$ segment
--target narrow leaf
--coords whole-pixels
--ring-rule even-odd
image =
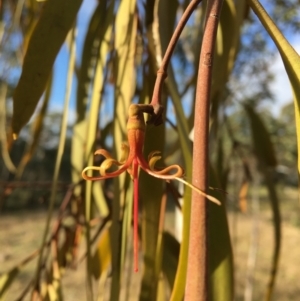
[[[44,119],[47,112],[48,105],[50,98],[51,94],[52,82],[52,76],[51,76],[47,86],[43,101],[42,106],[33,123],[32,130],[32,140],[28,146],[17,168],[16,174],[16,178],[21,178],[21,177],[26,166],[32,157],[38,145],[41,133],[42,133]]]
[[[43,93],[51,72],[54,61],[67,35],[73,24],[78,11],[83,0],[52,0],[46,2],[41,16],[32,34],[24,60],[22,74],[13,96],[14,102],[14,108],[12,124],[13,134],[18,135],[22,127],[28,122],[34,111]]]
[[[212,301],[226,301],[234,299],[233,283],[233,257],[230,236],[228,223],[227,219],[226,204],[225,196],[215,190],[212,190],[212,194],[218,197],[222,202],[222,206],[216,206],[209,201],[209,211],[210,215],[209,222],[209,257],[210,279],[210,292]],[[209,177],[210,177],[209,182],[210,186],[216,187],[220,187],[218,177],[218,173],[214,171],[210,164]]]
[[[107,29],[107,25],[105,25],[105,17],[107,13],[106,6],[106,1],[100,1],[94,12],[91,18],[85,38],[81,60],[81,66],[79,71],[79,75],[77,89],[77,99],[76,103],[77,109],[77,124],[84,119],[89,98],[89,94],[92,84],[92,77],[94,74],[97,63],[99,50],[99,46],[102,42]]]
[[[248,115],[250,119],[252,132],[253,144],[260,164],[259,167],[260,170],[264,176],[264,181],[268,189],[272,211],[273,216],[274,236],[274,248],[272,261],[272,265],[270,273],[270,277],[265,298],[266,301],[270,301],[272,297],[278,267],[280,250],[281,240],[281,219],[279,205],[279,201],[275,187],[274,183],[271,179],[270,171],[268,168],[276,166],[276,159],[272,143],[270,138],[270,134],[268,133],[266,128],[260,117],[254,110],[252,107],[246,105],[245,108]]]
[[[0,279],[0,301],[4,301],[5,299],[5,294],[8,289],[18,275],[22,268],[28,263],[32,260],[39,254],[39,250],[37,250],[28,256],[20,263],[9,271],[9,272],[1,274]]]
[[[216,92],[223,88],[228,79],[230,73],[233,66],[238,46],[239,32],[239,28],[237,22],[237,14],[233,0],[224,1],[220,18],[220,24],[218,28],[217,40],[216,49],[215,60],[213,70],[212,93],[212,100],[214,97]]]
[[[253,142],[254,149],[257,155],[262,162],[268,166],[276,166],[277,162],[273,145],[271,140],[270,135],[265,126],[261,118],[257,112],[249,105],[243,105],[249,118],[250,122]]]
[[[68,71],[66,81],[66,87],[63,112],[61,124],[61,130],[59,140],[58,148],[56,157],[53,178],[50,199],[46,221],[41,246],[40,256],[39,256],[36,273],[36,282],[40,281],[39,280],[39,275],[41,271],[41,267],[43,258],[43,254],[50,226],[50,222],[52,217],[54,206],[60,169],[66,140],[67,127],[68,111],[69,107],[71,90],[73,77],[73,73],[75,65],[76,43],[76,27],[74,26],[70,32],[70,52],[68,66]]]
[[[19,273],[20,272],[20,268],[19,267],[15,267],[10,271],[9,272],[2,275],[1,274],[0,281],[0,301],[4,301],[5,299],[5,294],[8,289],[13,282],[16,277]]]
[[[1,153],[3,161],[6,167],[11,173],[15,173],[16,172],[16,168],[13,163],[10,157],[8,144],[6,132],[6,103],[7,85],[4,83],[0,83],[0,135]]]
[[[247,0],[250,6],[258,17],[261,22],[273,40],[278,49],[281,56],[288,76],[292,87],[294,100],[295,109],[296,125],[297,133],[298,155],[298,172],[300,175],[300,87],[300,56],[290,44],[262,6],[259,1],[255,0]]]
[[[97,247],[97,248],[92,259],[91,264],[92,264],[91,269],[95,278],[99,279],[102,273],[104,272],[110,267],[111,263],[111,250],[109,228],[107,227],[102,233],[99,240]]]
[[[127,109],[132,101],[135,91],[136,80],[135,77],[135,61],[136,39],[137,28],[136,7],[136,0],[122,0],[119,5],[115,21],[115,55],[113,63],[113,69],[115,81],[114,116],[113,134],[114,140],[114,158],[122,158],[122,151],[120,147],[126,138]],[[114,180],[114,195],[112,207],[112,223],[111,232],[112,254],[112,265],[113,269],[110,300],[119,300],[121,273],[121,253],[127,240],[121,240],[122,230],[122,225],[120,221],[121,210],[126,199],[126,194],[124,186],[125,182],[125,173]]]
[[[179,258],[180,246],[179,242],[169,233],[164,231],[163,236],[164,243],[163,252],[162,269],[164,274],[165,274],[171,289],[173,288]]]
[[[93,165],[93,149],[95,141],[98,124],[99,110],[102,99],[101,93],[103,88],[104,80],[104,69],[106,64],[108,51],[109,51],[109,43],[106,41],[110,41],[112,28],[112,11],[113,3],[111,3],[107,15],[107,19],[103,20],[104,29],[102,38],[100,41],[99,50],[95,75],[93,81],[93,91],[88,116],[85,150],[84,158],[88,165]],[[93,184],[90,180],[86,182],[85,199],[85,216],[87,224],[86,233],[87,259],[87,292],[88,298],[92,299],[93,290],[92,287],[92,282],[90,268],[91,263],[90,232],[89,222],[91,218]],[[100,200],[105,202],[105,198]]]
[[[274,294],[275,282],[278,270],[281,244],[281,217],[279,204],[280,204],[276,189],[274,182],[272,178],[272,172],[266,168],[262,168],[261,171],[264,176],[264,181],[266,186],[268,190],[271,208],[272,212],[274,235],[274,242],[273,253],[269,275],[269,278],[267,286],[264,301],[268,301],[272,300],[272,295]]]

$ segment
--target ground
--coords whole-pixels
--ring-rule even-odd
[[[248,213],[229,210],[229,223],[231,231],[235,262],[235,277],[236,301],[263,300],[268,280],[272,256],[273,240],[272,215],[267,201],[262,197],[259,202],[250,203]],[[299,300],[300,292],[300,219],[298,195],[295,189],[286,188],[280,190],[280,194],[282,218],[282,245],[279,269],[273,301]],[[1,214],[0,223],[0,272],[2,273],[8,270],[32,252],[39,247],[45,220],[46,212],[25,211],[21,212]],[[77,270],[67,270],[64,275],[63,286],[64,300],[68,301],[81,300],[86,300],[85,289],[85,265],[81,264]],[[27,284],[35,268],[35,262],[24,267],[17,280],[9,290],[6,300],[15,300]],[[141,273],[131,273],[134,286],[125,285],[122,291],[122,296],[121,300],[125,300],[125,295],[129,296],[128,300],[136,300],[137,288]],[[174,216],[172,212],[167,212],[166,229],[173,230]],[[100,286],[107,297],[109,291],[103,282]]]

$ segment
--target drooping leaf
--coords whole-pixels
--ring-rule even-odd
[[[224,100],[223,93],[230,74],[233,68],[236,56],[239,46],[240,33],[246,4],[246,0],[241,0],[235,3],[233,0],[225,0],[223,3],[218,30],[216,44],[216,49],[214,58],[213,73],[211,96],[212,102],[211,116],[213,123],[213,129],[216,133],[218,130],[220,107],[222,100]]]
[[[4,301],[5,299],[5,294],[23,267],[32,260],[39,254],[39,250],[35,251],[24,259],[23,261],[6,273],[1,274],[0,277],[0,301]]]
[[[271,207],[273,216],[274,236],[274,248],[269,282],[266,293],[265,298],[266,301],[271,300],[272,295],[276,278],[279,260],[281,240],[281,221],[279,205],[279,201],[274,183],[271,179],[270,167],[276,167],[276,159],[273,145],[268,132],[262,120],[253,108],[248,105],[245,105],[245,109],[249,117],[251,126],[253,145],[258,158],[260,172],[264,175],[264,181],[268,189]]]
[[[10,157],[8,144],[6,132],[6,102],[7,86],[6,84],[1,82],[0,85],[0,135],[1,153],[3,161],[6,167],[11,173],[15,173],[16,172],[16,168],[12,161]]]
[[[85,137],[86,137],[84,147],[84,161],[89,166],[93,165],[94,156],[93,156],[96,134],[98,127],[99,111],[102,99],[102,91],[104,83],[104,71],[107,61],[107,57],[109,50],[109,44],[111,40],[112,26],[113,12],[114,2],[112,1],[108,7],[106,13],[106,18],[102,19],[103,30],[100,39],[97,62],[95,73],[93,80],[93,90],[91,98],[91,102],[89,107],[88,118]],[[87,225],[86,230],[87,261],[87,292],[88,298],[92,299],[93,291],[91,274],[91,261],[92,259],[90,241],[90,227],[89,222],[91,218],[92,211],[92,206],[93,186],[100,183],[93,183],[90,181],[86,181],[85,198],[85,216]],[[94,196],[98,197],[97,202],[101,202],[101,207],[105,208],[106,204],[103,194],[95,194],[98,190],[94,190]],[[100,185],[95,189],[102,189]],[[83,122],[80,121],[79,124]],[[82,144],[81,148],[83,148]],[[107,208],[103,210],[107,210]]]
[[[225,197],[220,193],[215,190],[212,190],[211,194],[216,197],[222,202],[222,206],[217,206],[209,201],[209,212],[210,216],[209,221],[209,257],[210,279],[210,297],[212,301],[225,301],[234,299],[233,280],[233,257],[230,236],[227,218],[226,205]],[[210,164],[209,177],[210,177],[209,182],[210,186],[219,188],[218,171],[214,171]]]
[[[84,119],[88,102],[90,91],[92,84],[92,79],[95,74],[95,70],[97,63],[99,50],[99,46],[102,42],[107,28],[106,19],[107,10],[106,9],[106,1],[100,1],[94,12],[91,18],[85,38],[81,60],[81,66],[80,66],[76,97],[77,124]]]
[[[108,215],[109,213],[109,209],[106,200],[103,190],[103,189],[100,183],[93,183],[92,188],[93,200],[95,203],[97,207],[99,213],[101,217],[104,217]]]
[[[300,88],[299,90],[300,82],[300,56],[290,44],[262,6],[259,1],[255,0],[247,0],[250,6],[258,17],[262,24],[265,28],[270,36],[273,40],[278,49],[284,64],[292,88],[295,108],[295,114],[297,135],[298,155],[298,174],[300,174]]]
[[[164,274],[165,274],[171,289],[173,288],[179,258],[180,246],[179,242],[168,232],[164,232],[163,235],[164,245],[163,250],[163,254],[162,269]]]
[[[32,140],[30,144],[28,146],[17,168],[16,174],[16,178],[21,178],[22,175],[25,168],[27,164],[31,159],[34,153],[39,142],[40,136],[42,132],[45,115],[46,115],[49,101],[50,100],[52,84],[52,76],[50,76],[50,79],[46,88],[46,90],[43,101],[42,106],[33,123],[32,130]]]
[[[76,46],[76,25],[75,23],[72,29],[69,34],[70,53],[69,57],[68,66],[68,71],[66,81],[66,88],[64,100],[64,104],[62,118],[60,128],[61,129],[56,159],[55,164],[52,184],[48,211],[43,234],[37,266],[35,281],[35,287],[40,279],[40,275],[43,258],[43,254],[50,227],[50,223],[52,217],[57,190],[57,186],[62,159],[63,154],[65,146],[67,129],[67,122],[69,109],[70,97],[73,79],[73,74],[75,66]]]
[[[0,280],[0,301],[4,301],[5,299],[5,294],[13,282],[15,278],[16,278],[20,271],[19,267],[15,267],[7,273],[1,275]]]
[[[75,124],[73,128],[73,132],[71,146],[71,154],[72,178],[72,182],[75,184],[79,183],[81,179],[82,181],[81,173],[85,163],[84,154],[84,146],[86,142],[86,137],[88,120],[87,119],[83,119],[82,121]],[[81,193],[81,186],[77,185],[74,190],[74,195],[78,197],[79,197]]]
[[[264,182],[268,190],[270,202],[272,213],[273,224],[274,234],[274,242],[273,253],[269,275],[269,278],[267,286],[264,301],[268,301],[272,300],[272,295],[274,294],[275,282],[277,276],[279,264],[280,251],[281,245],[281,221],[280,206],[279,208],[280,201],[277,193],[275,184],[272,178],[272,172],[263,166],[260,170],[264,177]]]
[[[111,246],[110,241],[109,228],[107,227],[103,232],[100,237],[98,244],[92,259],[91,264],[92,264],[91,269],[93,273],[93,276],[97,279],[99,279],[102,273],[104,272],[110,267],[111,263]]]
[[[99,49],[101,46],[106,47],[101,44],[104,38],[107,28],[108,21],[103,16],[107,15],[106,6],[106,1],[100,1],[93,14],[90,21],[84,43],[78,80],[76,99],[76,105],[77,119],[73,129],[71,153],[72,173],[72,179],[73,183],[77,183],[82,179],[81,174],[82,170],[85,166],[86,162],[84,145],[86,145],[87,132],[89,119],[85,118],[89,97],[89,91],[93,85],[93,81],[92,77],[95,76],[96,69],[99,62]],[[98,208],[105,211],[102,200],[101,191],[96,186],[93,191]],[[77,186],[74,192],[76,196],[79,196],[81,192],[81,187]],[[94,143],[95,134],[94,130],[91,134]],[[102,87],[95,87],[96,89],[100,89]]]
[[[59,266],[58,262],[56,258],[54,258],[52,264],[52,273],[50,277],[50,283],[47,284],[47,295],[49,299],[49,301],[63,301],[62,287],[61,282],[61,275]]]
[[[114,115],[113,135],[114,139],[113,149],[115,158],[122,158],[121,147],[122,142],[127,141],[127,111],[133,99],[136,86],[135,61],[135,55],[137,32],[136,0],[122,0],[118,8],[115,21],[115,38],[114,42],[115,49],[113,65],[113,75],[115,80]],[[122,240],[122,225],[120,222],[120,218],[126,198],[125,183],[126,174],[123,174],[114,180],[114,195],[112,207],[112,224],[111,231],[112,257],[112,267],[113,269],[110,300],[114,301],[119,299],[121,274],[121,250],[124,250],[124,243],[126,246],[126,241]]]
[[[83,0],[52,0],[46,2],[44,9],[38,22],[32,34],[24,60],[22,72],[21,76],[13,96],[14,104],[14,108],[12,124],[13,134],[18,135],[22,127],[28,122],[34,111],[44,91],[51,72],[54,61],[67,35],[73,24],[78,11]]]
[[[266,164],[266,166],[272,167],[276,166],[277,162],[273,145],[271,141],[271,137],[258,113],[249,105],[244,105],[245,109],[250,121],[253,144],[254,150],[256,154],[263,164]]]
[[[239,27],[240,24],[237,24],[237,14],[235,6],[233,0],[226,0],[223,4],[220,19],[220,24],[218,28],[217,40],[216,47],[216,52],[214,60],[213,72],[212,91],[212,99],[219,90],[224,88],[224,86],[227,81],[235,60],[235,56],[237,52],[239,35],[240,28]]]

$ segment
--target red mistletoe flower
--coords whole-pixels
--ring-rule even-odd
[[[187,182],[183,179],[184,171],[179,165],[172,165],[162,169],[156,169],[155,166],[156,162],[161,159],[160,152],[158,151],[153,151],[149,154],[147,162],[143,156],[143,149],[145,137],[145,129],[146,125],[144,119],[143,113],[155,114],[152,105],[132,104],[129,108],[129,118],[127,124],[127,128],[128,144],[123,142],[122,147],[123,153],[122,158],[119,162],[111,156],[105,149],[100,149],[95,152],[95,155],[101,155],[105,157],[105,159],[100,166],[87,166],[82,172],[82,176],[85,180],[89,180],[93,181],[98,180],[102,180],[115,177],[126,171],[130,174],[133,180],[134,190],[134,206],[133,210],[134,224],[134,270],[138,271],[138,177],[139,167],[151,176],[165,180],[177,180],[181,182],[195,190],[199,193],[206,196],[210,200],[218,204],[221,204],[217,199],[209,195]],[[100,176],[89,176],[85,173],[90,170],[99,171]],[[113,165],[121,166],[118,170],[111,172],[106,171]]]

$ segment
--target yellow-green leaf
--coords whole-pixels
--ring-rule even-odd
[[[92,258],[91,262],[92,266],[91,269],[93,274],[96,279],[99,279],[102,273],[104,272],[110,267],[111,263],[111,253],[110,238],[109,229],[107,226],[106,228],[101,235],[98,243],[97,248]]]
[[[212,100],[214,97],[216,92],[223,88],[227,80],[233,66],[234,61],[237,50],[239,34],[239,28],[237,22],[237,14],[233,0],[226,0],[223,4],[220,19],[220,24],[218,28],[217,40],[216,47],[216,52],[214,60],[213,72],[212,89]]]
[[[79,72],[78,82],[77,89],[77,123],[83,120],[85,116],[87,104],[88,104],[89,92],[92,81],[91,77],[94,73],[95,66],[97,62],[99,50],[99,45],[102,41],[108,25],[105,25],[106,20],[105,16],[109,16],[106,9],[106,1],[100,1],[94,12],[91,18],[85,38],[81,60],[81,64]]]
[[[87,129],[84,148],[84,159],[88,166],[93,165],[93,153],[98,125],[99,110],[102,100],[101,93],[104,83],[104,69],[106,64],[108,51],[109,51],[109,43],[111,39],[113,10],[113,2],[111,2],[106,11],[106,17],[102,21],[103,29],[102,34],[99,40],[100,41],[96,68],[93,83],[93,90],[91,98],[91,103],[89,108],[88,117]],[[92,281],[90,271],[91,258],[90,235],[90,229],[89,222],[91,218],[93,184],[90,180],[86,182],[85,197],[85,216],[87,224],[86,231],[87,257],[87,296],[91,299],[93,294]],[[103,206],[105,206],[105,198],[100,198],[97,202],[103,202]],[[99,185],[98,188],[102,188]]]
[[[12,124],[13,133],[17,136],[23,126],[28,122],[34,111],[38,102],[44,91],[51,72],[54,61],[67,35],[73,24],[78,11],[83,0],[52,0],[46,2],[41,16],[36,26],[30,39],[27,51],[24,60],[22,73],[13,97],[14,103],[14,108]]]
[[[226,209],[226,205],[223,195],[212,189],[211,194],[221,200],[222,204],[221,206],[217,206],[209,201],[209,212],[210,216],[209,221],[209,258],[210,280],[210,293],[212,301],[224,301],[233,300],[234,296],[233,287],[233,258],[230,237]],[[215,187],[219,187],[218,173],[214,171],[210,164],[209,177],[210,177],[209,182],[210,186]]]
[[[281,244],[281,222],[280,205],[280,201],[278,197],[275,184],[272,178],[273,175],[271,171],[266,168],[262,167],[261,171],[264,177],[264,182],[268,190],[269,198],[272,211],[273,226],[274,232],[273,231],[274,239],[273,252],[272,256],[271,265],[269,272],[269,278],[267,286],[264,301],[268,301],[272,300],[272,296],[274,292],[275,282],[279,265],[279,261]]]
[[[23,155],[23,156],[17,168],[16,174],[16,178],[21,178],[21,177],[26,166],[32,157],[38,145],[40,138],[40,136],[42,132],[44,119],[47,112],[47,110],[51,94],[52,82],[52,76],[51,76],[47,86],[43,101],[42,106],[33,123],[31,135],[32,135],[32,140],[29,145],[28,143],[27,149]]]
[[[15,173],[16,172],[16,168],[12,161],[10,157],[8,144],[6,132],[6,100],[7,88],[7,84],[1,82],[0,87],[0,135],[1,153],[3,161],[6,167],[11,173]]]
[[[8,289],[13,282],[16,277],[19,273],[20,272],[20,268],[18,267],[16,267],[7,273],[1,275],[0,280],[0,301],[4,301],[5,299],[5,294]]]

